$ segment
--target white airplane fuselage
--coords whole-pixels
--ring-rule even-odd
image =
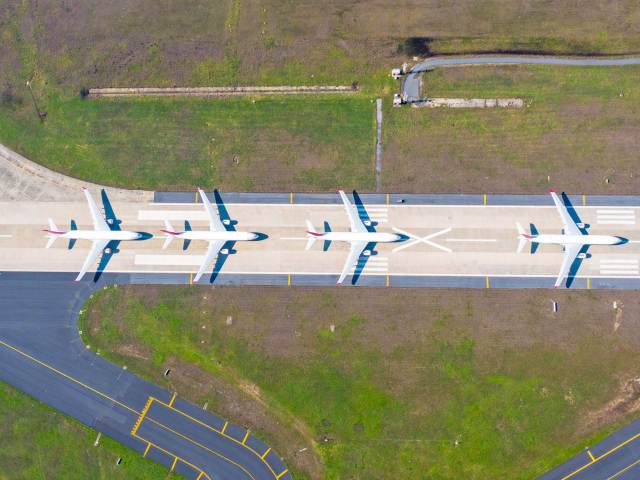
[[[177,238],[188,240],[197,240],[214,241],[218,240],[231,241],[250,241],[258,239],[258,235],[252,232],[228,231],[218,231],[198,230],[179,232],[171,232],[166,230],[162,230],[163,233],[173,235]]]
[[[49,230],[45,230],[51,235],[55,235],[59,238],[63,238],[77,240],[110,240],[117,241],[140,240],[144,237],[140,232],[125,231],[101,230],[72,230],[65,232],[57,232]]]
[[[573,235],[551,234],[527,235],[526,234],[521,236],[531,242],[542,244],[552,244],[567,245],[571,244],[580,245],[616,245],[628,243],[628,240],[622,237],[603,235]]]
[[[330,241],[358,242],[377,243],[389,243],[401,241],[404,239],[401,235],[388,233],[368,232],[332,232],[320,233],[306,232],[315,236],[319,239]]]

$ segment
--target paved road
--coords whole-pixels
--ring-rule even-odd
[[[92,292],[108,283],[130,283],[137,279],[128,275],[105,275],[97,285],[90,282],[74,283],[72,274],[2,272],[0,280],[0,379],[53,407],[187,477],[195,479],[291,479],[283,462],[273,450],[242,428],[232,424],[128,372],[96,355],[83,344],[78,334],[77,315],[85,300]]]
[[[619,430],[596,445],[591,447],[539,478],[540,480],[637,480],[640,476],[640,418]]]
[[[416,102],[423,99],[420,92],[420,75],[424,72],[439,67],[486,65],[498,65],[529,64],[575,66],[613,66],[640,65],[640,58],[635,57],[619,58],[564,58],[544,56],[518,56],[507,55],[503,56],[480,56],[458,57],[440,57],[430,58],[415,65],[403,80],[402,90],[406,97],[408,102]]]

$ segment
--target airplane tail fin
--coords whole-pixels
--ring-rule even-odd
[[[527,242],[527,240],[524,235],[526,234],[525,230],[523,228],[520,223],[516,222],[516,226],[518,231],[518,239],[519,241],[517,249],[517,253],[521,253],[523,249]]]
[[[48,221],[48,230],[44,230],[47,232],[49,238],[47,243],[46,246],[47,249],[51,247],[60,234],[56,233],[60,231],[58,229],[57,227],[51,218],[49,218]]]
[[[312,223],[308,220],[306,220],[307,232],[308,239],[306,245],[305,250],[310,250],[313,245],[320,234],[319,235]]]
[[[167,248],[173,239],[175,232],[169,221],[165,219],[164,221],[165,229],[164,231],[165,235],[165,240],[163,246],[163,250]]]

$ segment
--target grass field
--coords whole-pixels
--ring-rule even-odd
[[[640,67],[596,68],[532,66],[528,67],[511,66],[507,67],[474,67],[439,69],[424,75],[423,94],[433,97],[477,98],[520,97],[526,101],[528,108],[506,110],[500,109],[476,110],[387,108],[384,127],[383,185],[385,190],[397,191],[482,193],[539,193],[552,186],[579,193],[637,193],[637,178],[640,173],[636,160],[640,144]]]
[[[93,446],[97,433],[72,420],[5,384],[0,381],[0,464],[2,468],[0,478],[8,480],[47,479],[63,479],[75,480],[98,479],[156,479],[165,477],[167,469],[149,460],[143,459],[141,455],[106,437],[102,437],[98,447]],[[123,459],[121,465],[115,465],[119,456]]]
[[[373,185],[373,166],[374,106],[364,97],[346,98],[332,97],[284,98],[280,97],[215,101],[199,99],[160,99],[83,101],[79,98],[53,98],[47,103],[48,119],[43,125],[29,110],[11,115],[0,115],[0,139],[28,157],[69,175],[110,185],[149,189],[192,189],[199,185],[231,190],[277,191],[326,190],[341,185],[371,189]]]
[[[640,302],[629,293],[553,292],[561,311],[552,315],[549,292],[466,291],[462,302],[458,291],[358,289],[358,297],[345,289],[230,288],[120,287],[103,291],[89,302],[82,328],[89,342],[111,358],[166,386],[162,371],[168,367],[178,369],[169,386],[195,401],[209,401],[219,413],[239,416],[282,454],[289,465],[313,478],[531,479],[547,470],[629,418],[638,394],[623,387],[636,375],[640,353],[639,318]],[[277,421],[267,424],[246,414],[218,393],[220,382],[253,393],[253,399],[266,404]],[[315,440],[325,471],[305,469],[304,456],[295,453],[303,443],[288,437],[285,425],[301,424]],[[617,314],[610,308],[614,299],[622,306]]]
[[[523,95],[533,103],[525,112],[465,112],[392,110],[388,107],[394,86],[387,76],[390,67],[415,55],[460,52],[508,50],[572,53],[619,53],[640,51],[640,34],[636,28],[640,14],[635,2],[597,2],[587,9],[567,2],[556,5],[530,0],[506,3],[494,0],[441,3],[335,1],[296,3],[268,0],[247,3],[236,0],[157,2],[147,0],[91,1],[72,5],[10,0],[0,12],[0,141],[42,164],[71,175],[111,185],[158,189],[190,189],[199,184],[234,190],[316,191],[333,189],[336,185],[363,190],[373,190],[373,106],[368,102],[377,95],[386,98],[383,178],[386,191],[539,192],[549,175],[567,190],[599,193],[632,191],[638,139],[637,69],[603,69],[597,74],[585,69],[520,68],[439,70],[426,76],[428,94],[464,96]],[[348,84],[357,80],[363,92],[359,98],[264,98],[223,101],[167,100],[81,102],[77,97],[81,86],[280,84]],[[30,79],[47,120],[40,126],[24,82]]]

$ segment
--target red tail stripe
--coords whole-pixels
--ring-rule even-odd
[[[48,232],[46,233],[61,235],[66,233],[67,232],[57,231],[49,230],[47,229],[43,229],[43,231]]]
[[[160,231],[164,233],[166,233],[172,235],[178,235],[185,232],[177,232],[161,229]]]
[[[307,233],[314,236],[319,237],[323,236],[325,234],[321,233],[308,231],[305,232]]]

